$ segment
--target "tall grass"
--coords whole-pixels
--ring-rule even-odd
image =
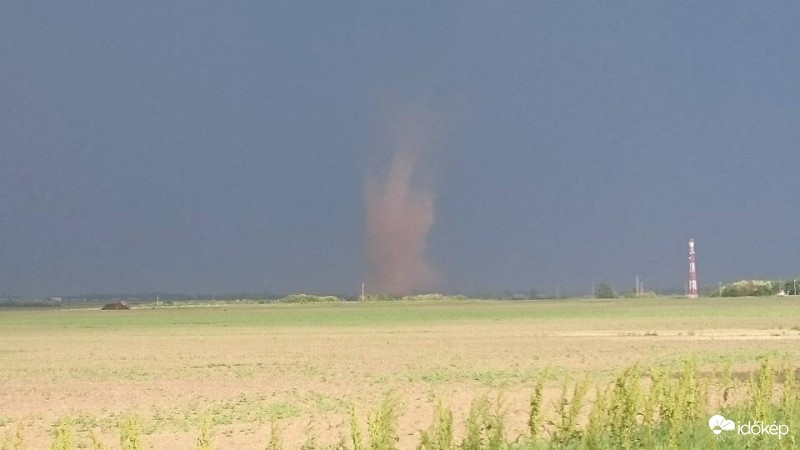
[[[57,422],[54,431],[54,439],[50,450],[72,450],[76,448],[75,435],[71,421],[68,417],[64,417]]]
[[[196,450],[214,450],[213,441],[213,420],[211,415],[205,415],[202,420],[200,427],[200,431],[196,440]]]
[[[612,383],[595,386],[590,396],[590,380],[563,381],[561,395],[549,411],[544,408],[544,382],[537,382],[530,396],[526,435],[510,436],[504,397],[500,393],[493,402],[483,396],[473,399],[465,422],[459,428],[454,422],[452,411],[441,398],[437,401],[430,426],[421,431],[417,448],[421,450],[462,450],[617,449],[649,448],[658,449],[699,448],[798,448],[800,438],[800,387],[794,362],[765,358],[747,381],[740,384],[733,380],[729,365],[713,376],[701,373],[693,359],[685,359],[676,369],[660,365],[645,371],[636,364],[620,372]],[[355,407],[351,405],[349,421],[350,435],[349,444],[342,435],[338,444],[320,447],[314,435],[305,441],[303,449],[394,450],[399,446],[398,414],[399,402],[396,396],[388,395],[377,409],[368,412],[366,434],[362,430],[362,421]],[[64,417],[55,426],[51,450],[71,450],[84,445],[77,442],[71,419]],[[119,423],[121,446],[126,450],[142,449],[139,421],[135,416],[128,416]],[[758,422],[768,427],[774,423],[787,426],[788,433],[779,437],[773,434],[742,435],[740,425]],[[735,421],[738,428],[716,436],[709,427],[708,419],[717,413]],[[211,449],[212,418],[208,415],[201,424],[197,445],[200,449]],[[25,448],[21,428],[19,424],[15,436],[5,432],[1,450]],[[278,421],[272,420],[267,450],[283,449]],[[708,399],[713,395],[721,400],[716,410],[711,410]]]
[[[353,446],[352,445],[353,450],[364,450],[362,433],[358,418],[357,411],[354,405],[351,405],[350,412],[350,418],[349,422],[351,438]]]
[[[488,420],[487,419],[489,408],[489,401],[484,397],[478,397],[472,401],[467,419],[465,436],[461,444],[460,448],[464,450],[479,450],[484,448],[486,442],[485,433]]]
[[[456,450],[453,434],[453,416],[452,411],[445,406],[440,398],[436,407],[432,424],[428,430],[421,433],[419,449],[424,450]]]
[[[398,435],[397,428],[397,413],[398,401],[393,395],[387,395],[378,409],[372,412],[368,416],[368,431],[370,443],[370,450],[393,450],[397,448]]]
[[[26,448],[24,437],[22,429],[22,423],[18,422],[16,425],[15,431],[13,433],[8,429],[3,435],[2,444],[0,444],[0,450],[25,450]]]
[[[120,422],[120,445],[123,450],[143,450],[143,445],[141,441],[141,424],[139,418],[134,415],[128,415]]]
[[[552,440],[554,444],[567,445],[572,441],[580,438],[580,432],[577,427],[577,421],[584,404],[585,397],[588,390],[589,384],[589,380],[585,378],[574,385],[571,399],[567,396],[568,388],[568,382],[565,380],[563,384],[561,398],[556,405],[558,419],[555,425],[555,429]],[[536,435],[531,434],[531,438],[534,439]],[[533,416],[533,410],[529,415]]]
[[[270,437],[267,445],[265,450],[278,450],[282,449],[282,439],[280,429],[278,423],[277,418],[273,418],[271,422],[270,429]]]
[[[528,421],[527,423],[529,436],[531,441],[535,441],[539,437],[540,429],[542,422],[542,412],[541,408],[543,399],[543,392],[544,384],[542,380],[540,380],[536,383],[533,394],[530,396],[529,407]]]

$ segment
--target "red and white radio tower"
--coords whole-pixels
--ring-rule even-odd
[[[698,298],[698,290],[696,264],[695,243],[693,239],[689,239],[689,273],[688,296],[690,298]]]

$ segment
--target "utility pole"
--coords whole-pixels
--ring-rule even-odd
[[[365,299],[365,285],[362,281],[361,286],[361,295],[360,299],[362,303]]]
[[[639,298],[640,296],[640,283],[638,275],[636,278],[636,290],[635,288],[636,297]]]
[[[687,298],[698,298],[698,287],[696,267],[695,242],[692,238],[689,241],[689,278]]]

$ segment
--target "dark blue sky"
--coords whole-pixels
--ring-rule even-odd
[[[800,163],[800,6],[792,2],[481,2],[215,2],[46,2],[6,1],[0,11],[0,295],[38,296],[69,293],[171,291],[194,292],[291,291],[355,293],[366,274],[363,186],[383,155],[381,116],[385,110],[414,104],[435,112],[443,124],[442,141],[422,155],[424,175],[436,201],[428,252],[438,290],[474,292],[562,288],[584,293],[600,280],[631,288],[637,275],[650,287],[680,287],[686,278],[687,239],[697,239],[700,285],[754,277],[785,277],[800,274],[800,214],[796,176]]]

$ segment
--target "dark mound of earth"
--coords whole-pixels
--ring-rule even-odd
[[[109,303],[105,305],[100,309],[102,310],[130,310],[130,307],[124,302],[122,301],[118,301],[120,302]]]

